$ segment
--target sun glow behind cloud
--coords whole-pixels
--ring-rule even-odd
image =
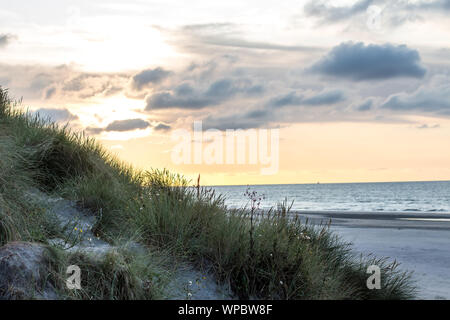
[[[66,9],[64,21],[60,24],[52,25],[29,25],[22,23],[14,29],[15,33],[20,33],[20,37],[16,43],[12,45],[10,50],[2,54],[11,63],[35,63],[54,65],[67,64],[76,65],[81,70],[94,72],[99,71],[106,72],[130,70],[137,70],[144,66],[165,64],[177,57],[176,51],[166,43],[160,31],[153,27],[148,19],[123,16],[93,15],[86,14],[80,8],[71,6]]]
[[[98,40],[94,40],[84,39],[74,55],[78,56],[75,61],[82,66],[82,69],[93,71],[102,71],[137,70],[144,66],[166,64],[176,55],[175,51],[168,45],[164,41],[159,31],[149,26],[136,25],[127,20],[125,24],[119,24],[115,19],[103,18],[100,23],[101,27],[98,29],[98,22],[90,21],[92,28],[96,28]]]
[[[41,0],[38,7],[19,0],[0,10],[0,36],[3,40],[0,50],[0,84],[9,88],[13,95],[24,97],[26,105],[55,115],[71,117],[70,125],[77,130],[87,129],[121,157],[143,168],[166,167],[194,177],[201,172],[206,183],[280,183],[285,182],[414,180],[450,178],[446,165],[450,160],[449,136],[450,49],[448,45],[450,24],[441,0],[406,2],[344,0],[340,1],[280,1],[263,0],[215,2],[200,0],[189,2],[175,1],[132,1],[102,0],[96,2],[81,0],[70,6],[61,1]],[[170,159],[171,130],[178,128],[190,129],[194,120],[204,120],[206,126],[222,129],[238,127],[250,128],[282,127],[280,174],[262,178],[256,169],[247,166],[229,168],[218,166],[174,166]],[[377,5],[381,11],[378,30],[368,25],[368,5]],[[58,113],[51,108],[64,110]]]
[[[118,95],[112,97],[106,98],[98,102],[75,107],[72,108],[76,110],[81,122],[87,127],[105,129],[107,125],[117,120],[142,118],[142,111],[143,105],[142,101],[128,98],[123,95]],[[101,140],[112,140],[121,141],[138,138],[146,137],[150,135],[152,131],[151,127],[141,130],[133,130],[121,132],[113,131],[102,131],[98,137]],[[147,116],[148,120],[151,120],[151,116]]]

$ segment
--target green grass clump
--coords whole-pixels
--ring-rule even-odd
[[[205,263],[212,267],[219,280],[230,284],[234,292],[242,299],[256,298],[273,299],[405,299],[414,297],[414,289],[410,282],[410,275],[397,270],[397,265],[386,265],[386,261],[376,261],[383,273],[381,290],[368,290],[366,286],[367,275],[366,270],[374,261],[368,259],[358,260],[352,254],[350,245],[342,242],[337,236],[329,231],[328,226],[316,227],[302,223],[297,216],[291,217],[285,203],[272,211],[253,218],[257,220],[252,224],[251,211],[247,210],[230,211],[226,209],[221,198],[204,188],[198,194],[196,189],[175,187],[171,190],[164,191],[158,188],[154,191],[149,187],[149,196],[141,204],[146,210],[136,211],[133,217],[134,226],[142,230],[143,240],[150,244],[159,245],[170,245],[182,255],[189,257],[200,265]]]
[[[407,299],[415,297],[409,274],[399,271],[396,264],[370,257],[360,258],[353,256],[350,245],[344,243],[325,226],[319,227],[306,224],[290,214],[286,203],[263,215],[257,210],[228,210],[221,196],[205,188],[194,188],[181,176],[172,174],[166,170],[138,171],[112,157],[94,140],[22,111],[9,99],[6,90],[0,90],[0,243],[12,240],[45,241],[56,232],[48,218],[40,207],[32,204],[23,197],[24,191],[32,187],[74,200],[97,215],[98,221],[94,231],[96,235],[110,242],[132,238],[152,249],[179,259],[186,259],[197,265],[210,267],[219,281],[230,285],[235,294],[240,298],[287,299]],[[65,266],[75,263],[87,271],[86,290],[66,297],[85,299],[138,299],[159,297],[157,287],[147,292],[142,283],[143,279],[154,285],[150,260],[133,258],[122,252],[108,254],[101,262],[83,254],[55,253],[51,259],[53,267],[52,280],[62,290],[60,282]],[[367,290],[367,266],[376,263],[382,268],[382,290]]]
[[[168,273],[161,269],[162,265],[161,258],[156,255],[132,253],[124,249],[110,251],[103,255],[89,254],[81,252],[68,252],[49,246],[47,257],[49,272],[48,280],[56,290],[60,299],[107,300],[129,300],[160,299],[164,297],[164,287],[168,280]],[[68,289],[66,284],[68,266],[75,265],[81,269],[81,289],[77,290]]]
[[[8,129],[8,122],[5,116],[4,104],[0,106],[0,114],[4,115],[0,119],[0,246],[9,241],[17,240],[30,241],[39,241],[43,242],[55,232],[55,225],[47,219],[45,210],[35,202],[31,201],[27,193],[31,189],[36,186],[33,177],[33,172],[26,156],[28,152],[20,145],[16,144],[15,136],[10,133]],[[4,92],[0,90],[0,103],[4,103]]]

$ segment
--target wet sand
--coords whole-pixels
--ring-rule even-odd
[[[345,241],[352,242],[355,250],[360,253],[367,254],[371,253],[380,257],[388,257],[401,263],[401,268],[406,270],[413,271],[413,279],[417,282],[419,299],[450,299],[450,214],[446,213],[386,212],[296,212],[304,220],[308,219],[313,224],[326,223],[331,220],[331,229],[337,233]]]

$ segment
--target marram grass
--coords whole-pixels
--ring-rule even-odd
[[[61,232],[42,207],[28,201],[24,195],[32,188],[77,201],[79,205],[92,211],[98,218],[95,235],[113,244],[132,239],[143,244],[160,258],[187,260],[198,267],[207,266],[213,270],[217,280],[230,286],[238,298],[249,299],[414,299],[415,291],[410,274],[400,271],[396,263],[390,263],[385,259],[355,256],[350,245],[343,242],[325,226],[311,226],[290,215],[286,202],[253,220],[253,210],[227,210],[221,196],[205,188],[191,186],[183,177],[164,170],[138,171],[113,157],[93,139],[23,111],[17,103],[8,97],[8,92],[0,87],[0,245],[13,240],[34,241],[44,243],[51,237],[61,236]],[[152,257],[138,257],[126,252],[112,252],[99,261],[79,253],[67,253],[50,246],[49,262],[51,269],[48,279],[64,292],[62,284],[66,264],[79,264],[88,270],[89,283],[83,291],[76,294],[66,292],[61,296],[73,299],[147,299],[164,298],[163,289],[168,276],[164,264],[155,264]],[[382,268],[382,285],[380,290],[367,290],[367,267],[373,263]]]

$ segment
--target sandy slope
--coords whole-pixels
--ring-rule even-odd
[[[97,218],[88,211],[79,208],[74,201],[67,200],[59,197],[51,197],[37,190],[33,190],[29,192],[30,200],[36,201],[45,206],[52,215],[66,231],[67,238],[73,237],[73,229],[82,230],[80,241],[75,245],[68,244],[62,239],[51,239],[49,242],[70,251],[79,251],[100,256],[105,254],[111,250],[118,248],[96,237],[92,231]],[[235,298],[230,289],[222,285],[217,284],[213,275],[206,270],[200,270],[196,268],[188,263],[181,265],[177,265],[173,271],[173,278],[168,285],[166,289],[166,294],[168,299],[181,300],[185,299],[198,300],[207,300],[230,299]],[[140,252],[144,255],[146,250],[144,246],[137,243],[131,242],[126,245],[126,249]]]

